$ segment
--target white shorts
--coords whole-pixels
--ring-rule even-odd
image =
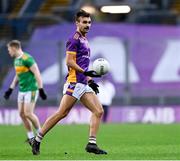
[[[34,91],[22,92],[19,91],[18,96],[18,102],[23,103],[31,103],[36,102],[38,97],[39,93],[38,91]]]
[[[66,94],[74,97],[78,99],[79,100],[84,93],[89,92],[93,92],[94,94],[94,92],[91,87],[90,87],[87,85],[80,83],[65,83],[64,85],[63,94]]]

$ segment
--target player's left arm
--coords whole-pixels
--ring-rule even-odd
[[[93,80],[92,79],[92,77],[88,76],[86,77],[87,81]]]
[[[38,84],[39,89],[39,93],[40,97],[44,100],[47,99],[47,96],[43,88],[43,84],[40,72],[38,67],[36,63],[34,63],[30,68],[31,71],[34,75]]]
[[[36,63],[34,63],[30,68],[31,71],[34,75],[38,84],[39,89],[40,88],[43,88],[43,85],[41,75],[38,67]]]

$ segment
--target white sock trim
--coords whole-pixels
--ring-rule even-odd
[[[89,143],[97,144],[96,143],[96,137],[92,136],[90,136],[89,139]]]
[[[38,134],[35,139],[36,141],[41,142],[43,138],[39,133]]]
[[[97,144],[96,143],[96,141],[90,140],[89,139],[89,143]]]

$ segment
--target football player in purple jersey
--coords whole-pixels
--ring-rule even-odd
[[[75,19],[76,27],[77,27],[76,31],[68,40],[66,44],[66,64],[68,68],[68,73],[66,77],[66,81],[64,85],[63,94],[60,104],[59,109],[52,115],[46,120],[40,131],[37,135],[33,141],[32,146],[32,151],[34,155],[38,155],[40,152],[40,144],[43,138],[52,127],[58,122],[65,117],[66,117],[76,102],[80,100],[84,106],[92,112],[90,121],[89,136],[89,140],[85,148],[86,151],[90,153],[101,154],[107,154],[107,152],[103,150],[98,147],[96,141],[96,137],[99,127],[103,113],[104,112],[101,104],[98,99],[96,95],[99,91],[98,86],[91,77],[99,77],[95,71],[91,70],[89,71],[88,69],[90,61],[90,50],[88,42],[86,35],[88,33],[91,26],[91,19],[90,14],[84,11],[85,10],[81,10],[75,14]]]

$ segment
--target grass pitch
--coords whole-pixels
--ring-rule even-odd
[[[38,156],[34,156],[32,155],[30,146],[26,143],[24,143],[26,136],[23,126],[0,126],[0,160],[57,160],[132,160],[180,160],[180,125],[176,124],[167,125],[139,124],[105,124],[101,126],[97,139],[98,143],[101,148],[107,150],[108,155],[98,155],[86,153],[84,149],[88,139],[88,125],[58,125],[49,132],[44,139],[41,145],[41,154]]]

